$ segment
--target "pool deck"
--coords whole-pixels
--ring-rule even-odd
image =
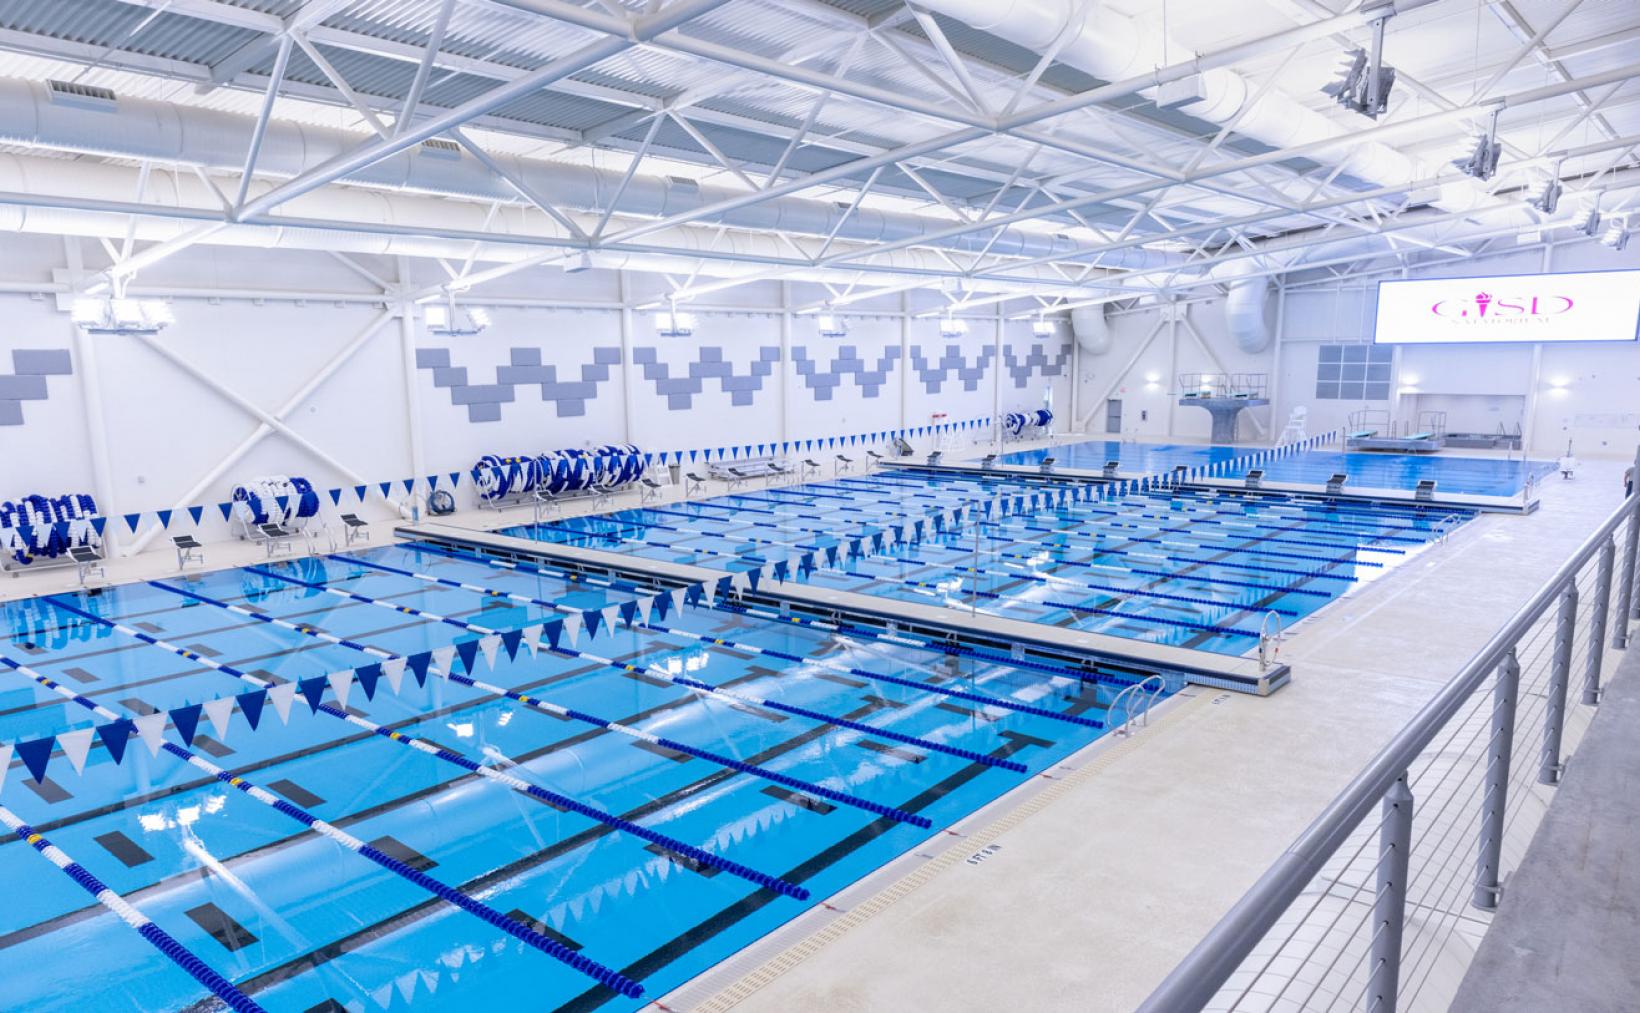
[[[660,1001],[666,1008],[745,1011],[1010,1008],[1127,1011],[1136,1006],[1372,756],[1617,505],[1619,464],[1588,462],[1575,481],[1542,484],[1543,509],[1530,516],[1484,516],[1458,530],[1450,540],[1311,616],[1281,651],[1296,675],[1283,691],[1268,698],[1188,690],[1131,739],[1102,739],[1048,773],[1067,786],[1039,805],[1017,801],[1023,788],[961,824],[951,845],[923,849],[841,895],[776,934]],[[1445,981],[1430,986],[1451,994],[1462,965]]]

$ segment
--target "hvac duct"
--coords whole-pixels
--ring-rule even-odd
[[[1070,316],[1073,335],[1081,351],[1090,355],[1102,355],[1110,350],[1112,339],[1110,325],[1106,315],[1108,303],[1095,306],[1080,307],[1072,310]]]
[[[1256,277],[1237,280],[1230,284],[1225,309],[1228,331],[1241,351],[1250,354],[1260,353],[1268,347],[1273,339],[1275,326],[1273,302],[1271,298],[1272,285],[1268,277]]]
[[[47,85],[0,77],[0,142],[236,172],[241,171],[256,122],[251,116],[143,99],[102,100],[56,95]],[[598,215],[618,191],[620,214],[655,218],[678,214],[741,195],[742,191],[668,177],[635,174],[622,192],[623,173],[507,155],[495,155],[495,162],[535,192],[549,195],[560,208]],[[703,223],[743,229],[820,236],[867,243],[912,239],[948,226],[949,222],[916,215],[860,208],[845,219],[848,205],[804,198],[779,197],[730,211]],[[346,182],[383,189],[515,203],[518,194],[477,159],[449,143],[428,142],[376,162],[346,177]],[[256,165],[256,175],[288,180],[358,147],[367,135],[326,127],[272,120],[268,125]],[[1078,245],[1065,237],[1008,226],[993,239],[990,233],[976,233],[929,242],[947,248],[1005,256],[1036,257],[1070,253]],[[1107,255],[1104,265],[1116,269],[1166,265],[1178,258],[1140,250]]]

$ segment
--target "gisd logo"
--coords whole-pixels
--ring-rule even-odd
[[[1434,315],[1449,319],[1462,319],[1474,322],[1516,320],[1521,321],[1563,315],[1573,308],[1575,300],[1563,295],[1541,295],[1496,297],[1482,291],[1471,298],[1448,299],[1436,302],[1430,310]]]

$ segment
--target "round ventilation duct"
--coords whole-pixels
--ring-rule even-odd
[[[1230,284],[1226,305],[1226,320],[1229,333],[1243,353],[1254,354],[1264,351],[1270,344],[1273,338],[1275,322],[1270,280],[1266,277],[1239,279]]]
[[[1106,353],[1111,347],[1112,337],[1109,323],[1106,314],[1106,305],[1074,308],[1070,315],[1072,330],[1080,350],[1085,354],[1098,355]]]

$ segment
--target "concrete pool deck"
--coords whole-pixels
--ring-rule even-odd
[[[931,844],[831,901],[834,907],[867,912],[834,930],[840,912],[819,908],[659,1002],[664,1008],[743,1011],[830,1010],[1134,1009],[1376,751],[1618,505],[1620,464],[1589,461],[1573,482],[1544,482],[1543,509],[1530,516],[1487,516],[1305,621],[1281,652],[1295,670],[1291,684],[1268,699],[1205,691],[1184,695],[1131,740],[1101,740],[1048,773],[1067,785],[1039,806],[1012,793],[955,828],[966,837]],[[1431,984],[1431,993],[1451,994],[1463,969],[1459,966]],[[1573,750],[1588,715],[1569,717],[1566,747]],[[1623,653],[1608,652],[1607,671],[1613,671]]]

